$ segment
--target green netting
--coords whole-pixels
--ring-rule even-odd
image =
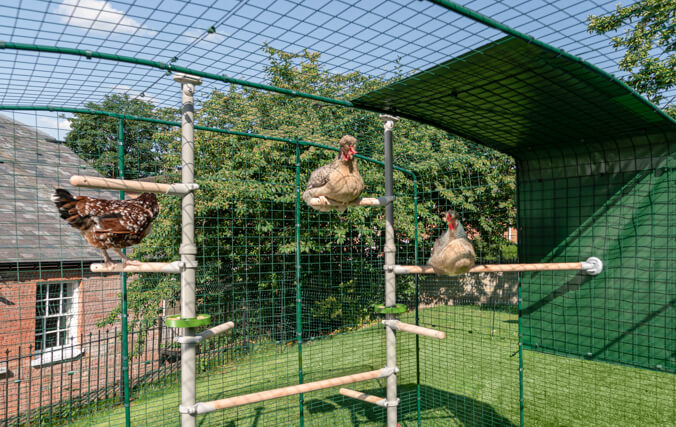
[[[89,265],[102,257],[57,217],[49,198],[54,187],[115,200],[120,192],[70,188],[70,175],[96,175],[170,183],[180,181],[179,87],[170,74],[175,70],[200,75],[205,81],[196,90],[196,159],[197,313],[210,313],[213,325],[232,320],[236,328],[197,347],[197,401],[207,401],[381,368],[385,362],[385,332],[374,306],[383,303],[383,209],[353,207],[344,212],[317,213],[298,199],[311,170],[334,159],[336,143],[344,133],[356,136],[367,196],[383,196],[383,130],[377,111],[404,116],[394,127],[396,263],[424,265],[443,226],[439,212],[457,209],[472,240],[480,263],[511,263],[520,262],[579,262],[593,255],[603,259],[606,269],[596,278],[572,272],[474,274],[458,277],[398,276],[397,291],[402,321],[444,331],[445,341],[397,332],[398,420],[402,426],[429,425],[672,425],[676,419],[674,272],[674,121],[611,76],[629,78],[617,65],[624,52],[612,49],[610,35],[589,35],[586,16],[612,13],[615,1],[517,2],[383,0],[192,2],[31,0],[0,5],[0,136],[0,189],[6,197],[0,207],[0,423],[7,425],[180,425],[180,330],[165,327],[165,318],[179,313],[179,278],[163,274],[127,274],[128,333],[121,331],[121,275],[90,273]],[[340,395],[336,387],[197,416],[199,425],[385,425],[385,409]],[[181,199],[160,195],[161,212],[149,237],[128,253],[145,261],[173,261],[179,259]],[[385,379],[348,386],[362,392],[385,397]],[[667,89],[661,107],[672,105],[674,91]]]
[[[524,343],[528,348],[574,355],[591,360],[608,360],[673,373],[676,367],[672,344],[676,338],[673,320],[674,290],[671,284],[675,264],[670,246],[673,242],[673,169],[674,157],[672,143],[675,133],[652,133],[614,143],[615,155],[611,157],[600,151],[601,145],[589,146],[584,150],[569,150],[560,158],[530,158],[520,163],[520,224],[524,229],[521,257],[530,262],[567,261],[595,256],[604,260],[605,272],[596,277],[557,273],[524,274],[522,278],[522,308]]]
[[[673,129],[676,125],[673,121],[620,82],[579,60],[574,60],[555,51],[513,36],[507,36],[429,69],[352,100],[356,106],[384,111],[433,125],[513,155],[519,158],[534,147],[550,149],[642,134],[645,129]]]

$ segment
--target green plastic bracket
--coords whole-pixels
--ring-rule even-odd
[[[205,326],[210,324],[211,316],[206,314],[200,314],[195,318],[181,318],[180,315],[168,316],[165,320],[165,324],[167,327],[178,328],[192,328],[200,326]]]
[[[406,313],[407,309],[406,305],[402,304],[397,304],[391,307],[387,307],[383,304],[376,304],[373,306],[376,313],[381,314],[399,314]]]

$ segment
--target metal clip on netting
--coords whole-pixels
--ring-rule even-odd
[[[544,263],[522,264],[487,264],[475,266],[469,270],[469,273],[508,272],[525,272],[548,271],[559,271],[576,270],[594,276],[600,274],[603,270],[603,263],[598,257],[589,257],[586,261],[567,263]],[[393,268],[395,274],[403,275],[404,274],[436,274],[431,265],[422,265],[418,266],[412,265],[397,265]]]

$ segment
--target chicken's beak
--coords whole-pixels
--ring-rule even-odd
[[[352,145],[349,149],[349,153],[352,158],[355,154],[357,154],[357,151],[356,150]]]

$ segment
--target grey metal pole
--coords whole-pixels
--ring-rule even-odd
[[[396,306],[396,276],[392,268],[396,262],[396,248],[393,221],[394,221],[394,207],[393,202],[386,205],[385,210],[385,243],[384,250],[385,274],[385,307],[392,307]],[[393,373],[387,377],[387,389],[386,393],[387,401],[387,427],[397,427],[397,414],[398,400],[397,396],[396,353],[396,338],[394,329],[390,326],[386,326],[386,368],[393,368]],[[398,118],[387,115],[380,116],[384,123],[384,152],[385,174],[385,197],[393,197],[393,163],[392,140],[392,131],[394,123]],[[386,314],[386,320],[394,320],[394,314]]]
[[[197,248],[195,244],[194,228],[194,193],[190,192],[182,196],[182,240],[179,252],[184,268],[181,274],[181,317],[185,319],[191,319],[196,317],[195,279]],[[174,80],[181,83],[182,99],[182,137],[181,146],[182,184],[192,184],[194,180],[194,86],[201,84],[201,78],[180,73],[174,74]],[[186,407],[192,407],[196,402],[196,344],[192,342],[182,342],[181,347],[181,406]],[[196,415],[184,413],[181,416],[182,427],[194,427],[196,423]],[[182,336],[195,336],[194,328],[185,328]]]

